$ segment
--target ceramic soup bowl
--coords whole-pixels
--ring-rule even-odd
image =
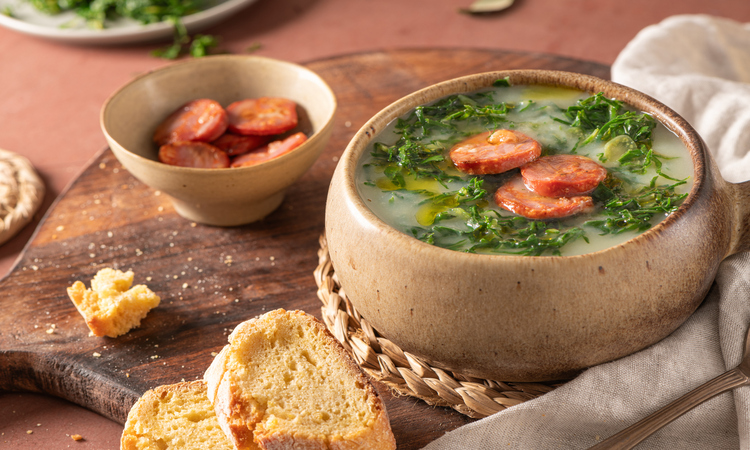
[[[333,176],[326,208],[326,235],[331,258],[343,289],[359,312],[379,333],[405,350],[442,368],[477,377],[508,381],[536,381],[565,379],[590,366],[620,358],[661,340],[683,323],[699,306],[711,285],[722,259],[750,247],[750,182],[732,184],[723,180],[702,139],[681,116],[643,93],[598,78],[565,72],[522,70],[478,74],[439,83],[402,98],[375,115],[351,140]],[[480,90],[507,76],[511,85],[563,86],[618,99],[654,117],[681,140],[692,160],[694,184],[680,208],[651,229],[625,242],[606,249],[574,256],[531,256],[475,254],[438,248],[394,229],[373,214],[358,193],[355,176],[362,154],[388,123],[417,107],[449,95]]]
[[[337,103],[332,90],[317,74],[300,65],[264,57],[241,55],[217,55],[171,64],[135,78],[116,91],[104,104],[101,112],[100,125],[113,153],[126,169],[142,182],[169,195],[177,213],[189,220],[216,226],[236,226],[259,220],[272,212],[282,203],[286,189],[299,179],[314,163],[326,146],[332,130]],[[300,131],[307,135],[307,140],[293,151],[253,166],[225,169],[209,169],[177,166],[160,163],[157,156],[159,149],[152,139],[157,126],[174,111],[187,102],[203,98],[215,100],[225,107],[235,101],[260,97],[281,97],[295,101],[298,106],[299,125],[288,133]]]

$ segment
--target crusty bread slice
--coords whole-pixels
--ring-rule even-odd
[[[216,418],[213,408],[206,395],[206,385],[203,380],[160,386],[148,391],[134,404],[129,413],[121,439],[121,450],[232,450],[233,446],[222,431]]]
[[[105,268],[98,271],[91,281],[91,289],[87,289],[81,281],[77,281],[67,289],[69,297],[85,320],[92,333],[97,336],[117,337],[140,325],[141,320],[147,315],[149,311],[159,305],[161,299],[145,285],[137,285],[131,288],[134,276],[132,271],[123,272],[109,268]]]
[[[385,407],[369,379],[340,344],[316,318],[301,311],[287,311],[279,309],[239,324],[229,337],[229,345],[225,346],[204,375],[208,388],[208,396],[214,406],[219,423],[238,450],[257,449],[276,450],[299,449],[323,449],[350,450],[356,449],[389,450],[397,448]]]

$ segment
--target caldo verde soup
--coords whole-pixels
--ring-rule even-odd
[[[620,101],[565,88],[537,86],[509,86],[507,80],[498,80],[494,88],[471,94],[451,96],[417,109],[389,124],[364,154],[357,175],[358,193],[375,214],[391,226],[424,242],[458,251],[495,254],[546,255],[572,255],[588,253],[621,243],[652,227],[677,209],[692,187],[692,162],[680,140],[649,115],[635,111]]]

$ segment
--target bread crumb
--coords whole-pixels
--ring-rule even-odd
[[[101,356],[101,354],[97,352],[95,352],[91,355],[96,358],[102,357]]]
[[[134,275],[132,271],[123,272],[109,268],[100,269],[91,281],[91,289],[87,289],[81,281],[77,281],[67,289],[69,297],[85,320],[93,335],[100,336],[116,337],[126,333],[131,329],[137,327],[150,310],[159,305],[160,298],[144,285],[138,285],[131,287]]]
[[[27,430],[27,434],[33,434],[33,430]]]
[[[74,441],[79,441],[83,440],[83,437],[81,435],[77,434],[74,434],[70,436]]]

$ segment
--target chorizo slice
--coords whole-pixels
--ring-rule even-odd
[[[225,152],[210,144],[202,142],[186,141],[181,142],[175,142],[161,146],[159,152],[158,157],[161,162],[167,164],[185,167],[202,168],[228,168],[230,164],[230,160],[228,156]]]
[[[561,154],[542,157],[521,167],[521,172],[525,185],[531,190],[542,196],[549,197],[572,197],[589,194],[606,178],[607,172],[606,168],[589,158],[579,155]]]
[[[511,212],[527,218],[541,220],[567,217],[575,214],[593,211],[594,205],[592,197],[588,196],[562,197],[546,197],[529,190],[524,183],[522,176],[519,174],[512,178],[497,190],[494,197],[498,206]]]
[[[280,134],[290,130],[297,126],[298,118],[295,102],[289,99],[272,97],[261,97],[261,98],[241,100],[230,104],[227,108],[229,122],[228,126],[229,130],[235,133],[245,135],[271,135]]]
[[[302,131],[289,136],[282,140],[276,140],[264,146],[234,158],[231,163],[231,167],[245,167],[254,165],[276,158],[293,150],[298,147],[307,140],[307,136]]]
[[[536,159],[541,155],[541,145],[535,140],[517,131],[501,129],[490,132],[480,133],[461,142],[452,147],[449,154],[454,165],[462,172],[474,175],[491,174],[498,174],[519,167]]]
[[[198,99],[186,103],[167,117],[157,128],[152,139],[160,145],[183,141],[192,141],[209,142],[218,138],[226,131],[228,124],[228,116],[226,110],[216,101],[209,99]]]
[[[214,141],[210,143],[223,151],[225,151],[230,158],[236,156],[247,153],[260,147],[266,144],[273,139],[271,136],[238,135],[227,132]]]

